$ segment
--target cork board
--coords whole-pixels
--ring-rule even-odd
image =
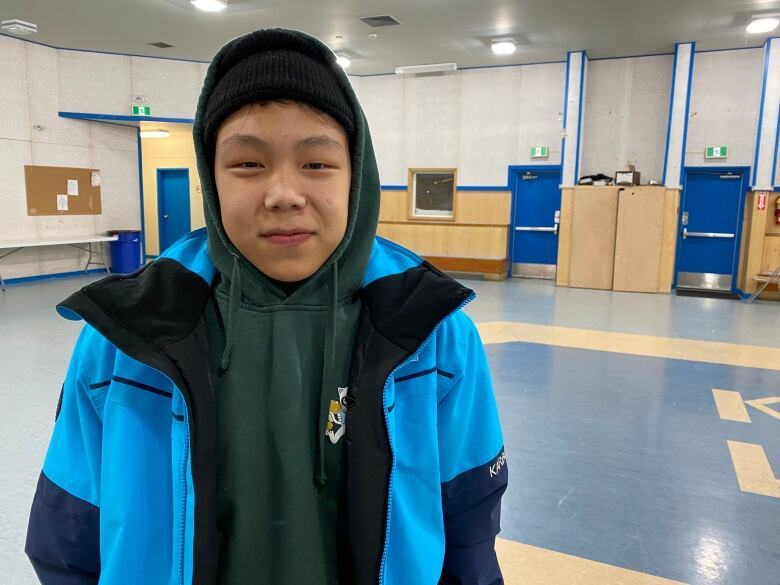
[[[102,213],[101,189],[101,178],[99,169],[92,169],[25,165],[25,178],[28,216],[64,215],[98,215]]]

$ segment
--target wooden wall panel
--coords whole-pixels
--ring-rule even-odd
[[[589,288],[607,290],[612,290],[618,201],[618,187],[576,187],[574,191],[571,247],[570,286],[580,288]]]
[[[404,190],[383,190],[381,193],[379,222],[399,222],[406,221],[408,218],[407,204],[408,206],[408,193]]]
[[[511,203],[511,191],[457,191],[455,195],[455,204],[456,216],[455,221],[447,220],[449,223],[477,225],[500,225],[505,226],[510,223]],[[409,220],[409,200],[408,191],[388,190],[381,191],[380,222],[417,222],[422,220]]]
[[[752,278],[761,272],[762,260],[764,252],[765,232],[767,228],[767,209],[761,210],[757,209],[757,195],[754,191],[747,194],[745,206],[742,243],[741,248],[737,286],[746,293],[756,292],[757,284]]]
[[[378,235],[410,249],[421,256],[441,256],[467,258],[502,259],[506,258],[507,228],[499,226],[473,226],[397,223],[383,223],[378,226]]]
[[[562,189],[561,216],[559,232],[559,243],[557,265],[556,284],[559,286],[569,286],[570,277],[571,255],[571,242],[573,211],[573,204],[574,188]]]
[[[498,192],[490,191],[486,192],[478,191],[456,191],[456,208],[457,213],[456,223],[463,224],[500,225],[505,226],[511,223],[510,215],[511,211],[511,193],[507,191]]]
[[[761,272],[773,272],[780,264],[780,236],[776,236],[772,235],[765,238],[763,248]]]
[[[677,189],[667,189],[665,193],[664,214],[664,227],[662,237],[661,265],[659,271],[659,285],[658,292],[665,293],[670,293],[673,285],[676,262],[676,248],[678,239],[679,221],[680,191]]]
[[[613,281],[613,290],[628,292],[643,292],[654,293],[658,291],[661,262],[662,239],[664,222],[665,187],[630,187],[621,190],[618,196],[618,204]]]

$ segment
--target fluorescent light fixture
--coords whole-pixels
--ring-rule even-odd
[[[510,55],[515,53],[517,49],[515,42],[511,40],[493,40],[491,47],[492,51],[495,55],[502,56]]]
[[[336,61],[343,69],[347,69],[350,65],[351,64],[351,60],[346,56],[342,54],[337,54],[336,57]]]
[[[227,8],[227,2],[224,0],[190,0],[190,2],[193,6],[202,11],[209,12],[219,12]]]
[[[758,18],[754,18],[747,26],[747,32],[753,34],[758,34],[771,32],[780,25],[780,20],[776,17],[762,17]]]
[[[170,132],[166,130],[157,129],[155,130],[141,130],[140,134],[141,138],[167,138],[170,134]]]
[[[397,74],[415,74],[441,72],[456,71],[457,67],[456,63],[441,63],[439,64],[417,65],[396,67],[395,72]]]
[[[26,35],[38,32],[37,31],[37,25],[32,23],[17,19],[12,19],[10,20],[4,20],[0,22],[0,28],[12,34],[21,35]]]

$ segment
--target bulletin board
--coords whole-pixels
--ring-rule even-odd
[[[70,215],[98,215],[102,213],[101,189],[101,175],[99,169],[92,169],[25,165],[25,178],[27,202],[27,211],[29,216]]]

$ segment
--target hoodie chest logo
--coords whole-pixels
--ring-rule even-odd
[[[326,434],[333,445],[337,444],[345,432],[346,418],[346,405],[347,387],[338,387],[339,401],[330,400],[327,426],[326,427]]]

